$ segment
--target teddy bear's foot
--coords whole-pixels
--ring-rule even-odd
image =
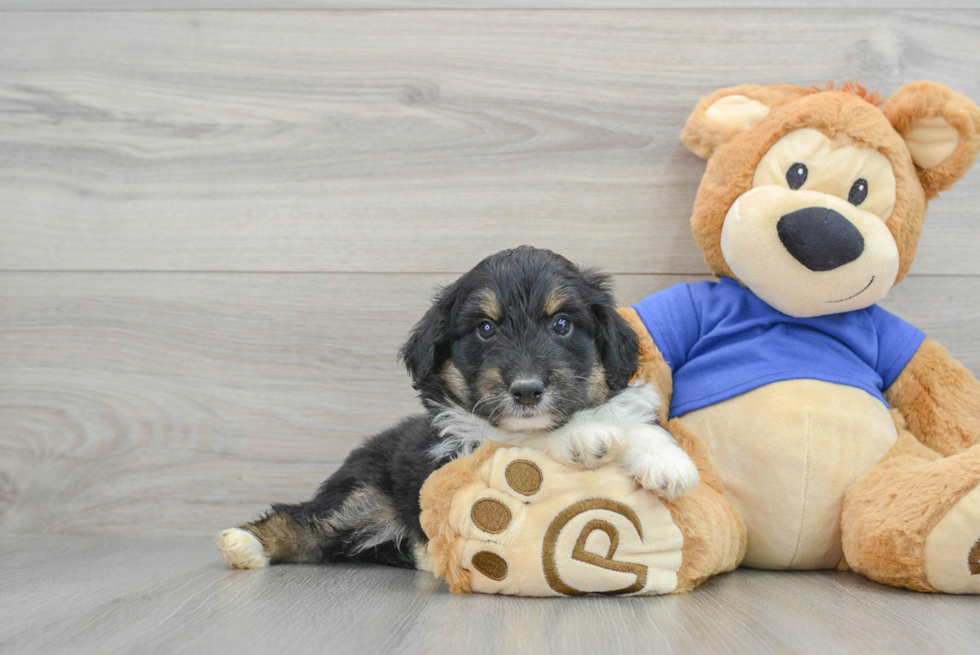
[[[955,504],[936,525],[927,537],[925,544],[925,571],[927,581],[935,588],[946,593],[967,594],[980,594],[980,485]]]
[[[971,594],[980,594],[980,445],[950,457],[942,458],[921,446],[908,431],[902,433],[892,452],[876,467],[857,480],[845,495],[841,523],[843,548],[846,562],[851,569],[879,582],[920,591]]]
[[[640,487],[614,463],[589,472],[560,465],[540,451],[523,448],[496,448],[484,446],[484,451],[450,464],[431,476],[422,492],[423,508],[422,524],[431,540],[428,547],[435,573],[449,580],[453,591],[535,596],[577,595],[587,593],[616,594],[663,594],[677,590],[684,538],[665,504],[654,494]]]

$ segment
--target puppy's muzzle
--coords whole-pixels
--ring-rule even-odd
[[[515,402],[521,405],[528,406],[532,406],[538,404],[541,400],[544,394],[545,386],[541,380],[535,379],[523,379],[514,382],[509,386],[509,391]]]

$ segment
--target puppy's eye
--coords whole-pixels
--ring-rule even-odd
[[[558,316],[554,318],[552,325],[552,329],[555,334],[560,336],[564,336],[570,333],[572,326],[571,320],[564,316]]]
[[[495,326],[489,321],[483,321],[478,324],[477,329],[477,334],[480,338],[485,340],[491,338],[495,333]]]
[[[867,181],[863,178],[860,178],[854,182],[849,192],[848,201],[852,204],[856,206],[860,205],[867,197],[869,189]]]
[[[797,162],[793,164],[786,173],[786,179],[790,189],[797,190],[803,186],[808,176],[808,169],[805,164]]]

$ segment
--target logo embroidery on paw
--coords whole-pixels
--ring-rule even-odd
[[[979,538],[968,555],[968,565],[971,575],[980,575],[980,540]]]
[[[602,592],[608,595],[613,595],[633,593],[643,589],[647,580],[648,567],[637,563],[617,561],[613,559],[619,544],[620,537],[618,529],[610,522],[599,519],[594,519],[585,524],[577,538],[571,555],[571,559],[611,571],[633,574],[636,579],[633,584],[617,590]],[[581,595],[589,592],[576,589],[561,579],[556,562],[556,549],[559,535],[571,520],[585,512],[596,510],[603,510],[613,512],[628,519],[642,540],[643,534],[641,524],[637,515],[631,508],[619,502],[608,499],[588,499],[573,504],[561,512],[552,522],[545,535],[542,557],[546,580],[553,590],[568,595]],[[604,556],[585,550],[588,537],[596,530],[604,532],[610,540],[609,549]]]

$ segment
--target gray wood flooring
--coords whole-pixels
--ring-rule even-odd
[[[127,653],[466,653],[472,655],[639,653],[976,653],[980,632],[976,598],[917,594],[877,585],[854,574],[829,572],[775,574],[744,569],[722,577],[688,595],[645,598],[584,597],[561,600],[452,595],[427,573],[370,566],[282,566],[256,571],[232,571],[219,562],[211,540],[180,538],[93,537],[0,535],[0,652],[98,654]]]

